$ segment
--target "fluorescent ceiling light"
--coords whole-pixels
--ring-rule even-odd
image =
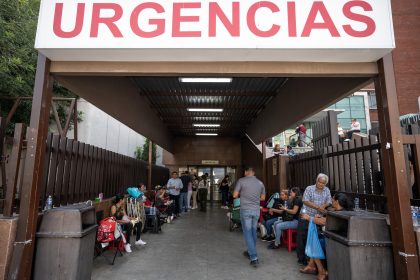
[[[194,127],[220,127],[220,124],[193,124]]]
[[[223,112],[223,109],[219,108],[188,108],[187,110],[191,112]]]
[[[196,133],[197,136],[218,136],[218,134],[216,133]]]
[[[185,83],[230,83],[232,82],[232,78],[204,78],[186,77],[182,77],[178,79],[180,80],[178,81]]]

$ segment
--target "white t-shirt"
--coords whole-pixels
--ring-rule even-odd
[[[360,130],[360,123],[357,121],[351,124],[351,130]]]
[[[338,126],[337,130],[338,128],[338,135],[342,136],[343,134],[344,136],[344,131],[342,127],[340,126]]]

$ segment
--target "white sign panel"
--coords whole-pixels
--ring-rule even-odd
[[[238,1],[226,0],[212,0],[208,1],[188,0],[42,0],[35,47],[52,59],[61,60],[195,60],[201,57],[201,60],[243,60],[292,61],[374,61],[395,48],[390,0],[271,0],[267,1],[247,0]]]

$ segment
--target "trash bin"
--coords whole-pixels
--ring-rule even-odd
[[[34,271],[34,280],[55,280],[60,279],[65,280],[78,279],[76,280],[91,279],[91,275],[97,224],[96,219],[95,208],[84,204],[80,204],[61,207],[52,209],[45,212],[37,234],[36,232],[37,242],[36,255]]]
[[[326,228],[324,233],[326,237],[326,251],[328,263],[328,272],[330,280],[351,280],[355,279],[384,280],[394,279],[392,245],[389,228],[386,221],[386,215],[364,211],[340,211],[327,213],[327,221]]]

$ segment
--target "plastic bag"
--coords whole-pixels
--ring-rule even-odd
[[[137,199],[138,198],[144,195],[143,194],[137,187],[131,187],[127,189],[128,194],[132,197]]]
[[[325,255],[320,242],[316,225],[314,224],[312,220],[309,223],[308,233],[306,246],[305,250],[305,254],[309,257],[315,259],[325,259]]]

